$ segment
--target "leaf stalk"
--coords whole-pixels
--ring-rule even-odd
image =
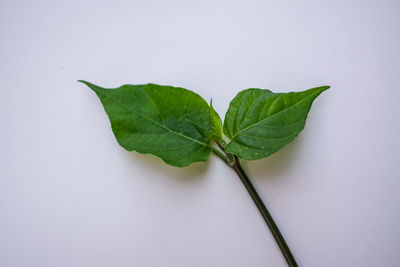
[[[236,156],[225,152],[225,150],[222,145],[218,144],[221,149],[227,155],[223,155],[219,150],[217,154],[216,149],[212,151],[225,162],[228,166],[232,168],[239,177],[258,209],[264,220],[271,232],[286,261],[289,267],[299,267],[285,240],[274,220],[249,178],[241,166],[239,158]],[[233,165],[229,159],[231,156],[233,159]]]

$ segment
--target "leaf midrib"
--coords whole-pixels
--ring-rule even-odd
[[[133,113],[134,113],[144,118],[154,124],[174,134],[178,136],[189,140],[197,143],[201,145],[206,147],[210,147],[209,145],[198,140],[194,139],[179,132],[174,131],[163,125],[157,122],[145,115],[134,110],[133,110],[128,106],[118,101],[113,98],[111,98],[106,94],[100,91],[97,92],[99,93],[105,97],[107,97],[111,99],[113,101],[117,103],[126,108]],[[102,90],[106,90],[108,89],[104,89]]]
[[[231,142],[241,133],[248,130],[249,129],[255,126],[256,126],[262,122],[273,117],[290,108],[292,108],[294,107],[315,94],[320,92],[321,90],[323,91],[324,89],[321,89],[309,95],[304,98],[295,104],[278,112],[273,114],[274,115],[269,116],[264,119],[257,122],[239,131],[232,137]],[[261,94],[259,97],[262,96]]]

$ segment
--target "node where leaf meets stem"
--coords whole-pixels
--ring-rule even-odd
[[[212,151],[219,157],[230,167],[234,170],[239,177],[248,192],[256,205],[263,218],[270,230],[287,263],[289,267],[294,267],[298,266],[298,265],[285,240],[264,203],[241,166],[240,161],[238,157],[230,154],[225,156],[220,152]],[[234,163],[229,165],[229,160],[230,156],[234,158]],[[222,146],[219,147],[222,148]]]

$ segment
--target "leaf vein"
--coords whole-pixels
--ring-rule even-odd
[[[163,125],[157,122],[145,115],[132,109],[128,106],[127,106],[120,102],[112,98],[110,98],[112,102],[113,101],[116,102],[130,111],[142,117],[152,123],[176,135],[181,137],[192,141],[204,146],[209,147],[209,145],[200,141],[185,135],[179,132],[174,131]],[[104,97],[108,97],[106,94],[102,93],[102,94]]]
[[[316,92],[311,94],[307,96],[295,104],[274,114],[270,116],[268,116],[264,119],[257,122],[239,131],[233,136],[231,140],[233,141],[238,135],[247,130],[253,127],[258,125],[262,122],[275,116],[290,108],[292,108],[298,105],[315,94],[320,93],[319,91]]]

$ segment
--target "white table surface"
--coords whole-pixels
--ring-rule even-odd
[[[241,90],[251,87],[267,88],[277,92],[296,91],[327,84],[333,87],[318,98],[311,109],[305,129],[295,141],[269,158],[246,163],[248,172],[283,233],[300,266],[400,266],[400,232],[400,120],[399,93],[400,63],[400,1],[392,1],[90,1],[4,1],[0,1],[0,266],[4,267],[201,266],[287,266],[270,233],[240,181],[218,158],[211,156],[209,163],[197,163],[183,169],[167,166],[155,157],[125,151],[118,146],[103,109],[95,94],[75,80],[84,79],[106,87],[150,82],[184,87],[195,91],[208,100],[212,97],[215,108],[223,117],[231,99]]]

